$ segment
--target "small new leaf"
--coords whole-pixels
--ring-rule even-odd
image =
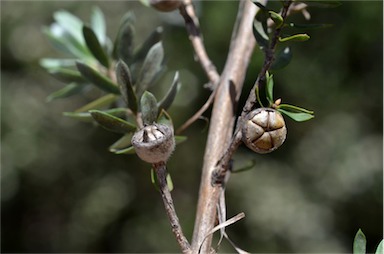
[[[375,254],[383,254],[384,253],[383,246],[383,240],[381,240],[376,250]]]
[[[142,115],[142,119],[144,124],[151,124],[156,121],[158,113],[157,101],[155,97],[151,92],[145,91],[142,96],[140,102],[140,106]]]
[[[133,50],[133,40],[135,32],[134,25],[135,21],[135,17],[133,13],[134,12],[127,12],[122,19],[114,44],[113,53],[113,55],[115,59],[121,59],[128,64],[131,59]]]
[[[310,39],[310,36],[306,34],[296,34],[291,36],[285,37],[283,38],[279,37],[279,41],[282,42],[294,41],[299,42],[306,41]]]
[[[298,122],[306,121],[311,119],[315,117],[312,114],[306,113],[292,112],[284,110],[280,108],[277,109],[277,110],[282,113],[294,120]]]
[[[119,139],[109,147],[109,151],[114,153],[122,150],[131,147],[131,141],[133,134],[132,132],[126,134]]]
[[[90,51],[95,58],[104,66],[109,69],[109,59],[107,55],[102,47],[100,42],[95,33],[90,27],[84,25],[82,29],[84,38],[87,46]]]
[[[133,132],[136,130],[136,126],[122,119],[105,112],[97,110],[91,110],[89,111],[94,119],[99,125],[108,130],[111,131],[124,134],[126,133]]]
[[[90,82],[99,88],[107,92],[116,94],[120,94],[120,91],[116,84],[113,83],[113,81],[101,74],[97,71],[91,67],[84,63],[78,61],[77,63],[76,61],[76,65],[78,69],[84,78],[85,78]]]
[[[276,28],[280,28],[283,25],[284,21],[281,15],[273,11],[269,11],[270,18],[273,20],[276,25]]]
[[[363,232],[359,229],[355,236],[353,244],[353,254],[365,254],[366,252],[366,238]]]
[[[267,71],[266,76],[266,93],[267,99],[270,105],[272,105],[274,103],[273,94],[274,81],[273,80],[273,75],[270,75]]]
[[[131,75],[129,68],[122,60],[119,60],[116,66],[116,76],[119,87],[122,95],[125,101],[128,106],[132,111],[132,112],[136,114],[138,110],[137,101],[137,99],[133,89],[133,87]]]
[[[95,33],[101,45],[104,45],[106,41],[106,25],[104,15],[100,8],[96,6],[92,8],[91,19],[91,27],[92,29]]]
[[[54,92],[47,96],[46,101],[47,102],[49,102],[55,99],[64,98],[66,98],[79,93],[84,87],[84,85],[80,85],[76,83],[70,83],[61,89]]]
[[[157,119],[157,123],[162,124],[168,125],[168,126],[173,128],[173,124],[172,119],[168,113],[163,109],[161,109],[161,111]]]

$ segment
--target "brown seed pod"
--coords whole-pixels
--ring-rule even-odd
[[[283,116],[276,110],[271,108],[259,108],[252,111],[247,115],[244,123],[242,129],[242,139],[246,146],[255,152],[263,154],[271,152],[275,150],[282,145],[286,137],[287,131],[284,120]]]
[[[175,10],[179,8],[181,4],[181,1],[179,0],[150,0],[150,5],[156,9],[163,12],[170,12]]]
[[[173,129],[169,126],[162,124],[155,124],[157,123],[143,127],[133,135],[131,142],[135,150],[137,155],[144,161],[151,163],[166,162],[174,150],[175,144],[173,132]]]

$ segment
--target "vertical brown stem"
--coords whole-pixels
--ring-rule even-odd
[[[200,253],[209,253],[212,240],[212,235],[204,239],[213,227],[216,219],[216,205],[218,201],[221,188],[220,186],[212,186],[211,182],[214,169],[216,164],[223,154],[224,150],[228,145],[233,135],[235,107],[238,100],[245,76],[246,71],[255,43],[252,31],[253,20],[258,8],[250,1],[246,0],[241,0],[239,4],[239,10],[232,37],[230,49],[224,70],[220,80],[213,107],[209,132],[206,147],[200,189],[196,218],[192,242],[192,251],[197,254],[201,245],[204,242]]]

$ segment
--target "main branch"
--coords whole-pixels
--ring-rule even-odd
[[[224,69],[220,79],[219,86],[215,98],[212,111],[210,127],[205,152],[197,211],[195,225],[192,242],[192,249],[194,253],[198,253],[202,243],[201,253],[209,253],[212,240],[212,236],[206,237],[214,226],[216,219],[216,206],[220,195],[221,185],[211,185],[212,175],[216,164],[222,156],[224,148],[227,147],[232,137],[234,125],[236,104],[239,98],[246,72],[255,43],[252,31],[253,20],[258,8],[250,1],[246,0],[241,0],[231,42],[230,49]]]

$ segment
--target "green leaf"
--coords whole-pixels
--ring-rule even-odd
[[[91,27],[92,29],[95,33],[101,45],[105,45],[106,41],[106,25],[104,15],[100,8],[96,6],[92,8],[91,17]]]
[[[77,109],[75,112],[88,112],[89,110],[96,109],[100,109],[108,106],[115,102],[118,98],[118,96],[114,94],[107,94]]]
[[[156,121],[157,116],[158,114],[157,101],[155,97],[151,92],[145,91],[142,96],[140,102],[141,111],[142,115],[142,118],[144,125],[149,124],[151,124]]]
[[[301,112],[310,114],[314,114],[314,112],[310,110],[305,109],[300,107],[288,104],[280,104],[278,108],[284,109],[289,111],[292,112]]]
[[[114,116],[103,111],[95,110],[91,110],[89,111],[97,123],[107,130],[119,133],[127,133],[136,131],[136,126],[120,118]]]
[[[188,139],[187,136],[175,136],[174,139],[175,137],[175,141],[176,145],[178,145],[184,142]]]
[[[134,25],[135,21],[135,17],[133,13],[134,12],[127,12],[122,19],[114,44],[113,55],[115,59],[122,59],[124,62],[129,63],[132,56],[133,48],[133,39],[135,32]]]
[[[383,254],[384,253],[383,246],[383,240],[381,240],[376,250],[375,254]]]
[[[157,123],[161,123],[162,124],[168,125],[168,126],[173,128],[173,124],[172,119],[168,113],[163,109],[161,109],[161,111],[157,119]]]
[[[276,70],[281,69],[287,66],[290,62],[292,58],[292,51],[290,47],[285,47],[285,48],[281,50],[276,54],[275,59],[272,64],[270,70]]]
[[[80,44],[85,45],[84,39],[82,33],[83,22],[77,17],[70,13],[62,10],[63,11],[58,11],[53,14],[54,18],[59,25],[67,32],[77,40]]]
[[[119,139],[109,147],[109,151],[114,153],[120,151],[124,149],[126,149],[132,146],[131,144],[131,140],[133,135],[133,132],[131,132],[126,134]]]
[[[159,183],[157,177],[157,176],[154,169],[152,167],[151,169],[151,181],[157,191],[160,191],[159,187]],[[169,191],[172,191],[174,188],[173,182],[169,173],[167,173],[166,180]]]
[[[60,68],[71,67],[75,66],[76,62],[76,59],[62,59],[48,58],[44,58],[39,61],[40,66],[41,66],[46,69],[50,70],[51,69],[56,69]]]
[[[86,122],[90,122],[94,120],[90,112],[78,112],[74,111],[76,112],[63,112],[63,114],[64,116],[79,120]],[[111,115],[119,117],[124,117],[126,114],[127,110],[124,108],[116,108],[103,111]]]
[[[133,146],[131,146],[129,147],[124,149],[118,150],[113,153],[117,154],[135,154],[135,150]]]
[[[102,47],[96,35],[93,30],[89,27],[84,25],[82,29],[83,34],[86,44],[88,48],[92,54],[101,64],[107,68],[109,68],[109,61],[108,57]]]
[[[273,11],[269,11],[270,18],[273,20],[276,25],[276,28],[280,28],[283,25],[284,21],[281,15]]]
[[[99,88],[107,92],[116,94],[120,94],[120,91],[116,84],[113,83],[113,81],[101,74],[97,71],[91,67],[84,63],[78,61],[77,63],[76,61],[76,65],[82,76]]]
[[[256,0],[252,0],[252,4],[253,3],[260,9],[264,11],[268,11],[268,10],[263,4]]]
[[[67,32],[61,27],[55,23],[53,24],[52,24],[50,28],[44,27],[42,28],[42,32],[49,40],[52,45],[58,50],[64,53],[69,54],[78,58],[89,59],[90,55],[89,51],[88,51],[84,45],[82,45],[77,41]]]
[[[355,236],[353,244],[353,254],[365,254],[366,252],[366,238],[361,229],[359,229]]]
[[[340,6],[342,3],[339,1],[335,1],[331,0],[332,1],[315,0],[301,1],[303,0],[299,1],[305,3],[310,7],[328,8],[334,8]]]
[[[169,108],[173,102],[176,96],[179,84],[180,84],[179,79],[179,74],[180,73],[176,72],[172,83],[170,88],[167,93],[164,97],[158,104],[158,107],[161,111],[161,109],[165,109],[165,110]]]
[[[287,111],[280,108],[277,109],[277,110],[282,113],[289,117],[298,122],[306,121],[311,119],[315,117],[311,114],[307,113],[300,113]]]
[[[166,178],[167,184],[169,191],[172,191],[174,188],[173,182],[170,174],[168,173]]]
[[[147,55],[145,59],[140,73],[136,84],[137,88],[136,92],[138,97],[140,97],[144,91],[146,91],[151,84],[156,78],[158,74],[162,69],[162,64],[164,56],[164,52],[163,47],[161,42],[159,42],[152,46]]]
[[[270,75],[267,71],[266,76],[266,94],[268,102],[272,105],[274,103],[273,94],[274,81],[273,80],[273,75]]]
[[[116,74],[117,82],[118,82],[121,93],[125,101],[128,106],[132,111],[132,112],[136,114],[138,110],[137,101],[137,99],[133,89],[131,74],[127,65],[121,60],[119,60],[116,66]]]
[[[61,68],[56,68],[54,69],[49,69],[48,72],[50,74],[57,79],[64,82],[73,82],[84,83],[86,80],[81,76],[80,72],[71,69]]]
[[[262,21],[258,21],[257,19],[254,19],[253,26],[253,33],[257,43],[260,49],[264,51],[269,45],[269,38],[266,27],[266,19]]]
[[[61,89],[52,93],[46,97],[46,102],[49,102],[55,99],[64,98],[66,98],[79,93],[84,87],[84,85],[80,85],[76,83],[70,83]]]
[[[264,107],[261,101],[260,96],[259,85],[260,84],[256,85],[255,90],[255,96],[257,101],[261,107]]]
[[[310,39],[310,36],[306,34],[297,34],[283,38],[279,37],[279,41],[282,42],[294,41],[299,42],[306,41]]]
[[[135,53],[133,57],[133,62],[140,61],[145,60],[143,59],[147,56],[146,55],[151,48],[152,46],[161,41],[162,34],[163,32],[163,28],[161,27],[157,27],[148,37],[141,46]]]

